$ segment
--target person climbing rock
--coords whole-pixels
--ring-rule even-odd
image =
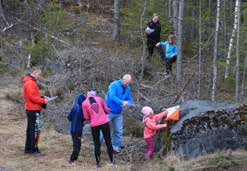
[[[146,159],[149,160],[152,158],[154,150],[154,135],[155,135],[157,130],[160,129],[167,127],[167,124],[156,124],[156,122],[160,120],[168,114],[168,113],[166,110],[160,113],[155,115],[152,108],[148,106],[144,106],[141,111],[144,115],[143,120],[144,125],[145,123],[144,134],[144,138],[146,142],[148,147],[148,151],[146,154]]]
[[[84,117],[83,119],[82,102],[86,99],[84,95],[80,93],[76,96],[74,103],[74,104],[68,116],[68,119],[71,123],[71,127],[70,131],[72,139],[73,145],[73,149],[72,153],[70,157],[69,164],[74,164],[77,159],[80,152],[81,146],[81,140]]]
[[[101,167],[100,146],[101,148],[100,139],[100,132],[102,132],[107,148],[107,149],[111,164],[114,164],[113,153],[113,149],[111,141],[111,137],[110,126],[109,124],[110,120],[107,116],[107,115],[110,111],[108,107],[103,99],[95,95],[96,93],[93,91],[89,91],[87,95],[87,99],[83,102],[82,107],[85,120],[90,120],[90,127],[91,127],[94,144],[94,148],[96,161],[96,165],[97,167]]]
[[[23,88],[23,92],[25,104],[25,108],[27,116],[27,124],[26,137],[25,150],[25,154],[30,154],[34,156],[40,156],[44,155],[39,151],[38,145],[40,134],[40,113],[42,109],[42,105],[46,104],[48,100],[48,98],[47,97],[41,98],[39,90],[36,82],[41,74],[41,70],[35,70],[30,74],[26,75],[23,80],[24,85]]]
[[[154,50],[155,46],[159,41],[160,43],[160,38],[161,26],[159,20],[159,18],[157,14],[154,14],[151,21],[148,23],[146,28],[145,32],[147,36],[147,46],[148,52],[147,61],[150,63]]]
[[[165,74],[168,75],[172,74],[172,65],[175,61],[176,63],[177,55],[177,47],[175,43],[175,35],[172,33],[170,33],[168,37],[168,40],[164,42],[160,42],[156,44],[156,46],[162,48],[164,52],[164,53],[160,54],[162,55],[160,56],[166,67],[166,71]]]

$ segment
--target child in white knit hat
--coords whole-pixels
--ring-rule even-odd
[[[152,108],[148,106],[144,106],[141,111],[144,114],[143,121],[145,123],[144,134],[144,138],[147,144],[148,148],[148,152],[146,153],[146,157],[147,159],[151,159],[154,151],[154,135],[155,135],[157,130],[163,128],[164,128],[168,125],[166,124],[157,124],[157,121],[161,120],[164,116],[166,116],[168,112],[166,110],[160,113],[155,115]]]

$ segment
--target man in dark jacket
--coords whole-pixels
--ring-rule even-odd
[[[40,134],[40,113],[42,109],[42,105],[46,104],[48,99],[46,98],[41,98],[40,93],[36,82],[39,77],[40,73],[41,75],[41,70],[36,70],[26,76],[25,76],[23,80],[24,84],[23,91],[25,103],[25,108],[27,116],[27,124],[26,139],[25,150],[25,154],[31,154],[35,156],[40,156],[42,155],[39,150],[38,145],[39,138]]]
[[[147,45],[148,51],[149,53],[147,57],[147,61],[150,62],[151,60],[152,54],[153,56],[154,48],[155,48],[157,43],[160,42],[160,37],[161,27],[158,16],[156,15],[158,14],[154,14],[151,21],[147,24],[147,27],[145,31],[147,36]]]
[[[83,123],[84,119],[83,117],[82,104],[85,99],[86,99],[84,95],[80,93],[80,94],[77,95],[74,102],[74,106],[72,107],[71,111],[68,116],[68,119],[71,123],[71,128],[70,130],[72,138],[73,144],[73,149],[69,162],[70,164],[74,164],[74,163],[78,158],[79,153],[81,148],[81,140]]]

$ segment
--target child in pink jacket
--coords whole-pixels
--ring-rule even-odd
[[[110,113],[109,112],[109,109],[103,99],[97,96],[96,96],[94,91],[89,91],[86,99],[82,104],[83,113],[85,121],[86,120],[90,120],[90,125],[92,133],[94,144],[95,155],[96,161],[96,166],[98,167],[102,166],[100,164],[101,160],[100,155],[100,145],[101,147],[100,140],[100,131],[102,132],[104,137],[108,152],[109,157],[112,164],[114,164],[113,157],[113,149],[111,141],[111,135],[109,123],[110,121],[106,114]]]
[[[151,107],[147,106],[143,107],[141,112],[144,114],[143,121],[145,123],[144,134],[144,138],[147,144],[148,148],[148,152],[146,153],[146,157],[147,159],[151,159],[154,151],[154,135],[155,135],[157,130],[163,128],[164,128],[168,125],[166,124],[157,124],[157,121],[161,120],[162,118],[168,114],[168,112],[166,111],[164,111],[159,114],[154,115],[154,113]]]

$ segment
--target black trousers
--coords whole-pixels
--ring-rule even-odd
[[[73,150],[71,155],[70,160],[71,161],[77,160],[80,152],[81,146],[81,140],[82,132],[77,132],[79,133],[71,133],[73,144]]]
[[[27,118],[27,123],[26,138],[25,149],[25,153],[30,153],[37,152],[39,151],[38,147],[38,143],[40,134],[40,111],[34,111],[28,110],[27,112],[26,110]]]
[[[100,156],[100,145],[101,147],[100,140],[100,131],[102,131],[107,148],[109,157],[111,162],[113,162],[113,149],[111,139],[111,135],[109,123],[107,123],[102,125],[94,127],[91,127],[92,133],[94,144],[95,155],[96,161],[98,164],[101,161]]]
[[[175,61],[176,63],[177,56],[173,56],[172,58],[167,58],[163,59],[164,63],[166,67],[166,72],[167,74],[171,74],[172,72],[172,65]]]
[[[156,44],[152,43],[147,43],[147,45],[148,53],[147,60],[150,64],[152,56],[154,52],[154,49],[157,49],[161,57],[162,55],[163,57],[164,51],[163,47],[156,47]]]

